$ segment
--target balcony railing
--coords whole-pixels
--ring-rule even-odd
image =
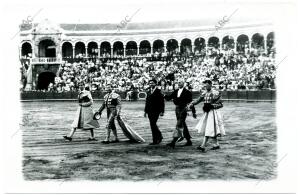
[[[48,64],[55,63],[61,63],[62,61],[62,59],[60,58],[52,57],[48,58],[44,57],[39,57],[41,58],[33,58],[31,61],[31,63],[35,64],[44,63],[50,63]]]

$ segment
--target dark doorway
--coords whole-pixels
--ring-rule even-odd
[[[167,51],[172,52],[176,52],[176,51],[178,47],[178,41],[174,39],[171,39],[167,41]]]
[[[151,53],[151,45],[149,41],[145,40],[144,40],[140,42],[139,54],[144,55],[148,53]]]
[[[106,42],[102,42],[100,46],[100,54],[102,57],[106,57],[111,55],[111,45],[110,43],[105,41]]]
[[[247,35],[241,34],[243,35],[239,35],[237,38],[237,51],[240,52],[245,53],[245,49],[248,48],[249,48],[249,39]]]
[[[44,72],[39,74],[38,79],[37,90],[47,90],[50,83],[53,83],[54,85],[55,74],[51,72]]]
[[[164,42],[161,40],[155,40],[153,43],[153,53],[157,52],[161,53],[162,52],[167,52],[165,51],[164,50]],[[151,47],[150,45],[150,49],[151,51]]]
[[[137,43],[133,41],[129,41],[126,45],[126,55],[130,55],[128,56],[133,55],[137,55]]]
[[[39,44],[39,57],[56,57],[56,47],[55,43],[51,40],[46,39],[46,40],[41,41]]]
[[[219,38],[215,37],[210,37],[208,40],[208,46],[210,47],[214,47],[212,48],[218,49],[220,47]]]
[[[91,58],[97,58],[98,54],[98,44],[96,42],[92,41],[93,42],[89,42],[88,45],[88,57]]]
[[[225,36],[222,41],[222,46],[223,50],[225,50],[234,49],[235,45],[235,42],[233,37],[231,36]]]
[[[23,44],[22,45],[21,52],[22,58],[30,58],[32,55],[32,47],[30,43],[26,42]]]
[[[252,38],[252,45],[251,47],[255,49],[259,49],[263,48],[264,50],[264,36],[261,34],[257,33],[253,35]]]
[[[205,40],[206,39],[199,37],[201,38],[197,38],[194,43],[195,47],[194,51],[195,53],[199,53],[203,50],[205,50],[205,45],[206,47]]]
[[[64,42],[62,46],[62,57],[65,58],[72,58],[73,56],[73,48],[71,43],[69,42]]]
[[[183,39],[181,42],[181,46],[180,50],[182,54],[190,54],[192,51],[192,47],[191,40],[187,38]]]
[[[119,55],[123,56],[124,54],[124,47],[122,42],[118,41],[113,44],[113,49],[114,55]]]

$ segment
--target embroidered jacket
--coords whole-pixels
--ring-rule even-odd
[[[218,109],[223,107],[221,96],[221,94],[216,90],[212,89],[209,91],[205,90],[205,91],[201,93],[200,97],[196,100],[191,103],[194,105],[196,105],[202,101],[204,101],[205,104],[211,104],[213,107],[213,109]]]
[[[104,97],[104,101],[99,110],[99,112],[102,112],[106,106],[107,109],[108,108],[117,108],[120,112],[121,108],[121,99],[120,95],[114,92],[110,92],[112,93],[107,93]]]

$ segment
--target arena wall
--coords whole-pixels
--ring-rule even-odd
[[[226,101],[276,101],[276,90],[253,90],[249,91],[245,90],[240,91],[221,91],[222,95],[222,99]],[[21,101],[73,101],[77,100],[78,92],[63,92],[59,93],[55,92],[30,91],[29,91],[21,92],[20,97]],[[92,96],[94,100],[102,100],[106,92],[100,91],[92,92]],[[144,100],[144,93],[139,95],[139,92],[134,92],[132,98],[133,101],[140,100]],[[126,100],[126,92],[118,92],[123,100]],[[193,99],[199,97],[200,92],[193,92]],[[137,97],[141,97],[140,99]]]

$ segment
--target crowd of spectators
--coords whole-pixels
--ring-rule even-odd
[[[267,54],[255,51],[240,54],[232,51],[234,50],[220,50],[209,48],[204,51],[198,52],[191,55],[179,56],[172,54],[162,55],[167,58],[156,58],[161,56],[161,53],[154,54],[155,60],[144,57],[134,57],[116,60],[116,59],[107,58],[94,60],[84,60],[77,62],[66,62],[61,65],[53,83],[49,83],[48,91],[64,92],[65,91],[77,91],[79,82],[83,82],[90,85],[92,91],[105,90],[106,84],[110,84],[119,91],[133,91],[131,90],[144,91],[148,88],[148,81],[152,78],[156,78],[161,89],[166,90],[172,90],[176,88],[176,80],[181,78],[185,80],[188,88],[193,91],[198,91],[203,87],[202,82],[208,78],[212,80],[214,86],[220,90],[235,90],[244,89],[248,90],[255,89],[275,89],[275,84],[276,68],[275,63],[274,52]]]
[[[215,87],[221,90],[256,89],[274,89],[276,72],[275,60],[273,52],[269,54],[259,53],[253,51],[246,54],[239,54],[235,53],[231,50],[223,51],[212,49],[205,50],[196,55],[181,57],[173,56],[169,56],[163,60],[155,61],[150,61],[145,58],[131,58],[113,61],[108,59],[93,61],[66,63],[62,64],[55,79],[54,84],[50,84],[48,90],[61,92],[64,91],[72,91],[78,89],[78,83],[82,81],[91,85],[91,90],[93,91],[105,89],[106,84],[110,84],[116,89],[120,91],[126,91],[134,89],[140,91],[144,91],[148,86],[148,79],[155,77],[159,82],[160,88],[164,90],[173,90],[176,86],[176,79],[183,78],[186,82],[187,87],[194,91],[199,91],[202,87],[202,81],[209,78],[212,80]]]

